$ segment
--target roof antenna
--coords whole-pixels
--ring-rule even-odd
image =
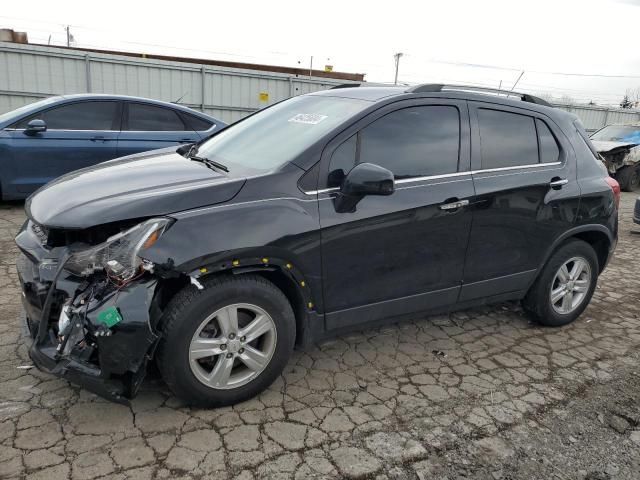
[[[188,93],[188,91],[183,94],[183,95],[173,102],[173,103],[177,103],[176,104],[180,102]]]
[[[523,70],[518,78],[511,89],[511,92],[513,92],[516,86],[519,82],[520,80],[523,76],[525,72],[524,70]]]

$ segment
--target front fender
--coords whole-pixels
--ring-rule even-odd
[[[277,268],[292,276],[298,284],[304,282],[307,303],[311,301],[317,309],[322,309],[320,238],[317,199],[291,196],[238,202],[198,209],[173,215],[176,221],[153,246],[141,255],[156,265],[159,271],[167,270],[193,276],[228,270],[252,268]]]

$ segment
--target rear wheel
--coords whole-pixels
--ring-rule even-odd
[[[625,191],[630,192],[637,190],[640,185],[640,165],[628,165],[623,167],[616,173],[616,178],[620,184],[621,190]]]
[[[556,250],[545,266],[523,301],[524,308],[534,320],[541,324],[549,326],[560,326],[568,324],[575,320],[586,308],[596,287],[599,268],[597,256],[593,248],[586,242],[576,239],[568,242]]]
[[[292,352],[295,336],[295,318],[287,298],[275,285],[260,276],[249,275],[214,278],[203,281],[203,291],[190,286],[178,293],[167,308],[164,319],[163,338],[159,346],[157,361],[163,378],[174,393],[192,405],[211,407],[229,405],[251,398],[269,386],[283,370]]]

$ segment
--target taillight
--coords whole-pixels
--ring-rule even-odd
[[[615,200],[616,206],[616,208],[618,208],[620,203],[621,193],[621,191],[619,183],[613,178],[607,175],[606,180],[607,184],[610,186],[613,192]]]

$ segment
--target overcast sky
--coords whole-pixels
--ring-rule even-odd
[[[516,89],[559,97],[565,95],[579,102],[618,103],[627,89],[640,89],[640,53],[637,24],[640,19],[640,0],[476,0],[359,2],[350,0],[313,2],[282,0],[221,2],[184,0],[172,2],[112,0],[108,2],[31,0],[24,2],[4,2],[0,15],[0,26],[27,31],[31,42],[61,44],[66,41],[64,26],[69,24],[77,46],[81,46],[283,65],[308,67],[312,55],[316,69],[330,63],[334,70],[363,73],[371,82],[392,82],[394,77],[394,53],[401,52],[399,80],[406,83],[439,82],[474,84],[511,88],[524,69],[524,74]]]

